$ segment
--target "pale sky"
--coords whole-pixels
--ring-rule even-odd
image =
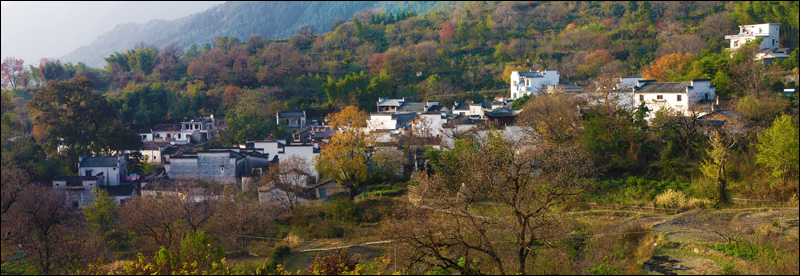
[[[89,44],[102,34],[111,30],[117,25],[125,23],[145,23],[154,19],[172,20],[204,11],[225,1],[131,1],[115,2],[107,1],[95,2],[75,1],[59,2],[39,1],[0,1],[2,27],[0,43],[0,56],[4,59],[9,56],[24,59],[26,65],[38,65],[40,58],[59,58],[82,46]]]

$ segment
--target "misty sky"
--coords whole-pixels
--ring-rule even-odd
[[[225,1],[204,1],[118,2],[105,1],[101,2],[40,2],[0,1],[2,25],[0,55],[4,59],[9,56],[25,59],[26,65],[38,65],[40,58],[59,58],[80,47],[89,44],[101,35],[113,29],[116,25],[126,23],[145,23],[154,19],[172,20],[203,11]]]

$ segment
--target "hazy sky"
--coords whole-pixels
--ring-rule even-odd
[[[145,23],[154,19],[172,20],[203,11],[225,1],[168,1],[84,2],[80,1],[66,2],[52,2],[0,1],[2,15],[0,18],[2,22],[0,56],[4,59],[9,56],[25,59],[26,65],[38,65],[40,58],[58,58],[80,47],[88,44],[104,33],[123,23]]]

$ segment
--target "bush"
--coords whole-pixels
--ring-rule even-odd
[[[706,209],[711,208],[715,205],[714,204],[711,200],[706,199],[690,198],[687,203],[687,207],[691,208],[702,209]]]
[[[687,201],[685,194],[680,191],[674,191],[670,189],[665,192],[656,196],[656,205],[665,208],[673,208],[677,209],[682,208],[686,205]]]

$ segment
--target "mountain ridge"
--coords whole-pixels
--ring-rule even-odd
[[[389,12],[398,12],[406,10],[413,10],[418,13],[424,13],[436,7],[442,7],[444,3],[432,1],[410,2],[389,2],[371,1],[355,2],[343,1],[321,2],[289,2],[227,2],[213,7],[208,10],[173,20],[155,19],[145,23],[126,23],[117,25],[111,30],[101,35],[91,43],[76,49],[60,58],[64,62],[82,62],[93,67],[101,67],[105,65],[104,58],[114,53],[132,49],[139,43],[161,47],[174,43],[184,50],[195,44],[202,48],[205,43],[213,44],[216,37],[236,37],[243,41],[254,33],[270,39],[285,39],[296,33],[297,27],[306,24],[314,26],[319,34],[326,32],[336,18],[348,19],[360,11],[368,8],[372,8]]]

